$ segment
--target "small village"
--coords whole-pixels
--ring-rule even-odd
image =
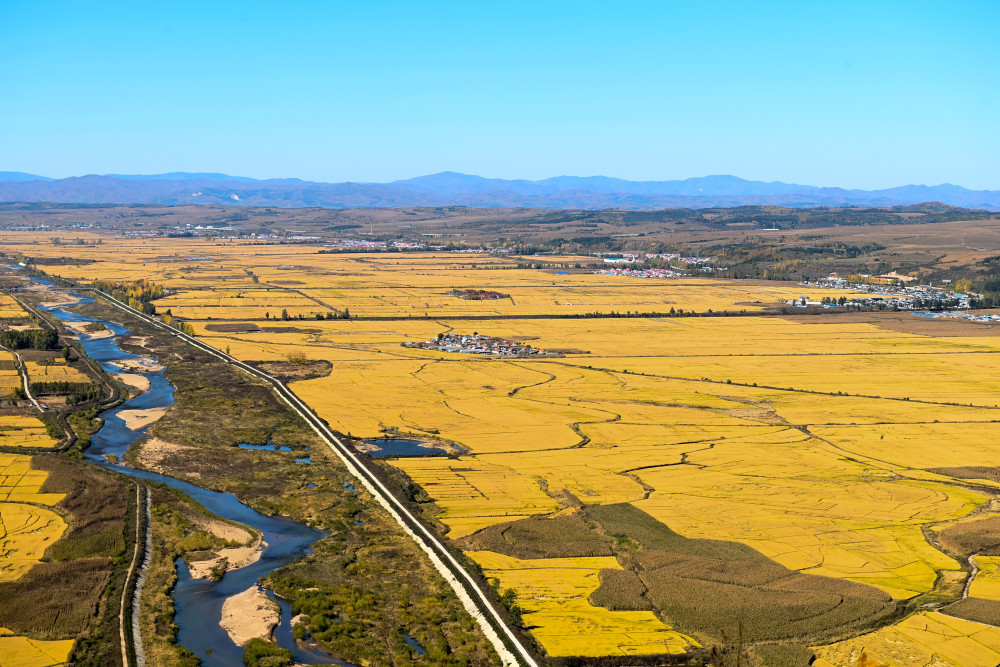
[[[448,333],[441,333],[436,337],[423,342],[404,342],[402,347],[415,348],[456,353],[520,357],[546,355],[552,355],[556,354],[517,341],[492,337],[475,332],[471,335]]]
[[[665,279],[687,277],[694,274],[702,274],[714,272],[718,267],[712,266],[712,258],[693,256],[685,256],[678,253],[615,253],[597,252],[592,254],[603,258],[603,263],[610,266],[593,271],[598,275],[620,276],[638,278]],[[647,265],[650,259],[655,262],[669,262],[669,267]]]
[[[931,312],[915,312],[914,315],[936,319],[952,319],[969,321],[979,323],[1000,323],[1000,314],[987,314],[963,312],[952,311]]]
[[[794,300],[788,303],[795,306],[817,305],[828,307],[843,306],[868,309],[883,309],[887,307],[902,310],[917,310],[968,309],[973,295],[956,291],[948,287],[938,287],[930,285],[907,285],[915,279],[909,277],[890,274],[879,276],[858,276],[861,280],[852,280],[833,274],[826,278],[815,281],[804,281],[799,285],[831,289],[848,290],[865,293],[869,296],[825,300],[821,302]]]
[[[600,269],[593,272],[598,275],[621,276],[639,278],[673,278],[686,277],[688,274],[670,269],[658,268],[610,268],[608,269]]]

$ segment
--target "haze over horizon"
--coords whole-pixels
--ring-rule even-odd
[[[735,174],[745,179],[864,189],[951,183],[970,189],[1000,189],[1000,170],[993,156],[1000,150],[997,89],[1000,56],[990,31],[1000,18],[1000,7],[990,2],[846,4],[804,7],[787,1],[749,6],[733,2],[694,7],[643,3],[509,3],[500,8],[453,2],[424,6],[393,2],[355,6],[303,3],[279,6],[260,2],[162,5],[13,2],[0,5],[0,100],[0,167],[58,178],[86,174],[144,174],[211,170],[261,179],[291,177],[314,181],[381,183],[449,170],[494,178],[539,180],[562,174],[599,175],[641,181],[677,180],[704,174]]]
[[[326,184],[345,183],[381,185],[451,176],[492,181],[504,181],[536,183],[566,179],[592,180],[601,179],[631,183],[660,183],[690,181],[705,179],[732,179],[739,181],[780,185],[794,185],[811,188],[832,188],[863,191],[876,190],[886,188],[848,188],[835,183],[803,183],[770,179],[751,179],[735,174],[698,174],[672,179],[625,179],[615,175],[599,173],[589,174],[553,174],[537,178],[505,177],[477,174],[448,170],[432,173],[412,175],[388,181],[367,181],[351,178],[336,182],[308,179],[295,175],[285,175],[261,177],[225,173],[208,169],[196,170],[175,170],[159,173],[81,173],[58,177],[15,170],[0,170],[0,181],[18,181],[36,177],[46,181],[96,176],[136,180],[217,180],[223,182],[301,181]],[[890,187],[903,187],[907,186],[928,187],[953,186],[969,190],[978,190],[959,183],[899,183]],[[1000,188],[980,188],[979,190],[996,191]]]

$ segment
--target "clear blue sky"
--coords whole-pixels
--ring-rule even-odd
[[[90,173],[154,173],[179,170],[332,181],[383,181],[448,170],[505,178],[600,174],[632,179],[670,179],[724,173],[755,179],[868,188],[950,182],[974,188],[1000,189],[1000,2],[828,2],[414,2],[49,2],[1,0],[0,19],[0,168],[60,177]]]

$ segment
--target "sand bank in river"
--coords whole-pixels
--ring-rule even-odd
[[[143,375],[135,373],[118,373],[114,375],[117,380],[137,390],[141,393],[143,393],[149,390],[151,386],[150,381]]]
[[[248,546],[229,547],[216,550],[217,557],[211,559],[189,562],[189,568],[193,578],[210,578],[212,569],[222,564],[224,559],[226,571],[246,566],[258,561],[267,545],[259,533],[255,540]],[[254,535],[242,526],[227,522],[205,518],[195,520],[196,525],[201,529],[211,533],[217,537],[232,542],[248,543]]]
[[[117,414],[124,420],[127,427],[131,430],[138,430],[144,428],[160,419],[165,413],[167,408],[162,407],[158,408],[124,410]]]
[[[88,328],[95,324],[91,322],[63,322],[65,327],[79,334],[85,335],[91,339],[102,339],[114,337],[114,332],[105,327],[99,329],[89,330]]]
[[[139,358],[116,360],[112,363],[122,371],[127,373],[138,372],[136,373],[156,372],[164,369],[164,366],[155,362],[151,357],[145,356],[137,357]]]
[[[221,625],[235,643],[243,647],[253,638],[270,640],[273,630],[280,623],[280,606],[268,597],[261,588],[255,585],[243,592],[230,597],[223,602]]]
[[[216,550],[217,557],[212,559],[193,561],[188,564],[192,578],[201,579],[210,578],[213,568],[221,565],[225,560],[226,571],[241,568],[258,561],[268,544],[259,537],[252,545],[241,547],[232,547]]]
[[[43,302],[39,305],[45,308],[56,308],[73,305],[81,303],[81,299],[77,298],[73,298],[66,294],[63,298]],[[32,290],[36,292],[41,290]]]

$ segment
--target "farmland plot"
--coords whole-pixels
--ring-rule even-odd
[[[389,462],[421,487],[449,538],[517,598],[532,633],[551,656],[652,654],[720,644],[742,624],[751,643],[813,646],[821,665],[857,665],[863,652],[876,661],[904,665],[997,663],[1000,614],[982,604],[996,602],[994,548],[1000,545],[1000,523],[982,514],[1000,487],[997,440],[1000,340],[971,325],[963,335],[935,335],[933,322],[910,334],[857,318],[704,317],[533,319],[528,316],[722,310],[755,312],[801,296],[852,296],[844,291],[822,292],[791,284],[688,279],[669,281],[517,269],[509,258],[443,254],[323,255],[284,246],[153,246],[130,239],[128,260],[86,247],[97,263],[67,268],[63,275],[81,280],[159,276],[174,293],[155,304],[190,322],[199,338],[248,362],[279,362],[295,358],[330,363],[330,375],[292,382],[292,389],[338,431],[359,438],[393,435],[453,443],[465,452],[459,456],[399,458]],[[552,357],[496,358],[402,347],[444,333],[476,333],[560,352]],[[455,288],[500,290],[511,298],[469,302],[447,293]],[[314,319],[321,309],[349,309],[353,317],[392,318],[372,321]],[[981,566],[968,600],[959,603],[970,556]],[[924,604],[940,605],[940,611],[898,612]],[[220,329],[215,320],[252,324]],[[274,320],[285,309],[292,321]]]

